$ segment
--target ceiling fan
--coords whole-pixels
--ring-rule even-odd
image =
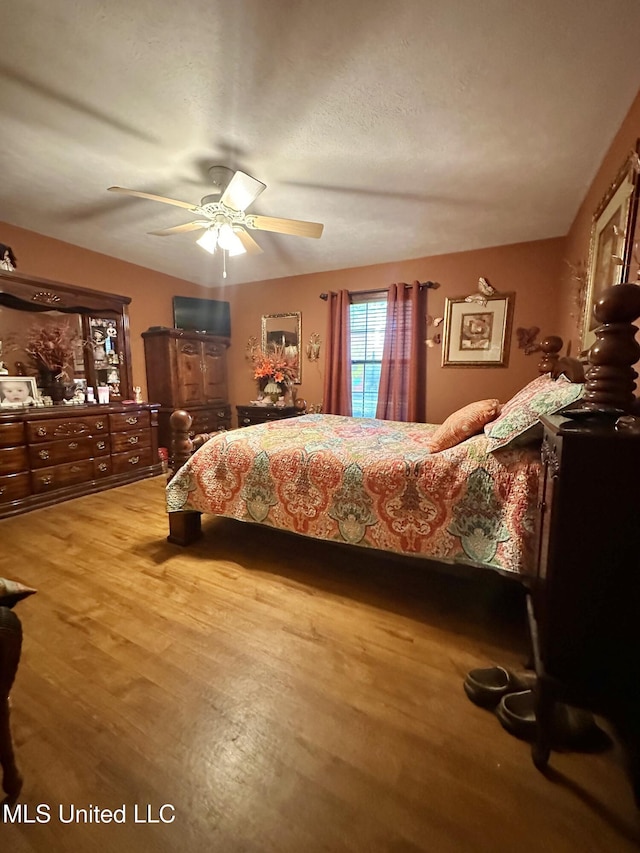
[[[262,182],[241,171],[235,171],[223,166],[211,166],[209,173],[214,185],[214,191],[202,198],[199,204],[195,204],[122,187],[109,187],[110,191],[161,202],[189,210],[197,216],[193,221],[148,233],[159,236],[166,236],[190,231],[205,230],[197,243],[212,254],[219,248],[231,256],[247,253],[257,254],[263,251],[246,229],[252,229],[305,237],[320,238],[324,226],[319,223],[250,214],[245,212],[267,186]]]

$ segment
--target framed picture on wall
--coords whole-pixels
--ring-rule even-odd
[[[465,297],[457,298],[447,298],[445,302],[444,334],[442,366],[474,367],[507,366],[509,353],[514,294],[508,293],[486,297],[482,301],[468,302]]]
[[[628,157],[594,213],[590,241],[587,282],[582,333],[582,349],[587,350],[595,341],[594,329],[599,325],[593,314],[594,306],[606,288],[628,280],[632,258],[638,206],[638,178],[640,167],[640,140],[635,149]]]

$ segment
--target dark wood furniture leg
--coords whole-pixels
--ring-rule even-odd
[[[2,769],[2,786],[6,796],[5,802],[14,802],[18,797],[22,788],[23,780],[16,766],[10,727],[10,716],[9,693],[14,681],[20,659],[22,639],[22,629],[20,621],[13,611],[5,607],[0,607],[0,765]]]
[[[184,546],[188,545],[195,541],[202,536],[201,523],[201,513],[193,511],[178,511],[169,513],[169,526],[170,532],[167,541]]]

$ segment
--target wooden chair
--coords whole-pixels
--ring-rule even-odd
[[[5,802],[15,802],[20,794],[23,781],[15,762],[10,725],[10,716],[9,693],[14,681],[20,659],[22,642],[22,627],[19,619],[11,609],[0,606],[0,765],[2,769],[2,787],[6,795]]]

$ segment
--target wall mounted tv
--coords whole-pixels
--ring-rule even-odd
[[[197,330],[224,337],[231,338],[230,309],[229,302],[220,300],[177,296],[173,296],[174,327],[187,330]]]

